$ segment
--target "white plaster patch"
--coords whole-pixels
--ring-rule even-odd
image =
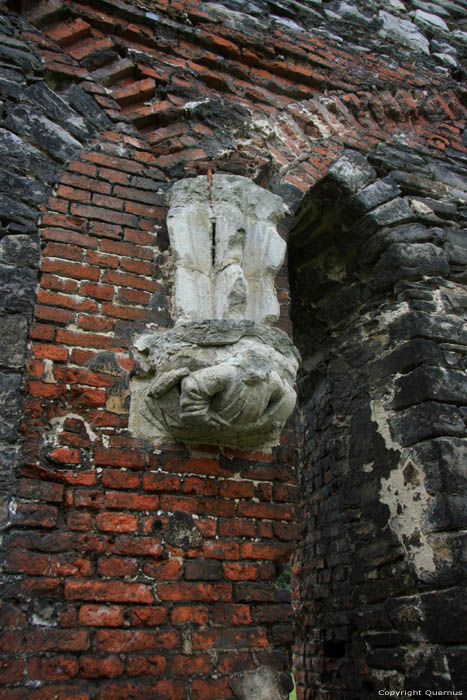
[[[397,468],[392,470],[387,479],[382,477],[380,485],[380,500],[390,508],[390,518],[389,525],[406,551],[408,559],[414,567],[419,577],[436,571],[433,550],[427,537],[423,531],[424,522],[429,505],[430,498],[426,490],[424,472],[411,457],[411,450],[405,450],[392,437],[387,417],[387,410],[382,401],[374,400],[371,404],[371,412],[373,421],[377,424],[379,433],[384,439],[387,449],[401,451],[401,459]]]

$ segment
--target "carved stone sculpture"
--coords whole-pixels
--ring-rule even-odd
[[[141,373],[132,380],[131,392],[130,427],[135,434],[150,438],[246,447],[261,447],[275,444],[284,425],[294,408],[296,397],[293,387],[299,361],[298,353],[285,333],[269,326],[278,318],[279,308],[274,289],[274,277],[283,262],[286,245],[276,231],[276,224],[283,215],[283,205],[280,198],[264,190],[245,178],[228,175],[214,175],[211,182],[206,176],[181,181],[173,187],[168,224],[175,264],[174,306],[176,321],[175,327],[162,333],[149,330],[134,342]]]

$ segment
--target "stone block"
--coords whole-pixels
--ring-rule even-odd
[[[82,146],[68,131],[43,115],[33,106],[24,104],[16,106],[9,110],[7,118],[3,122],[4,127],[25,138],[55,159],[63,163],[68,161],[81,150]]]
[[[349,194],[355,194],[361,190],[376,177],[376,171],[360,153],[349,149],[345,151],[341,157],[330,166],[328,173],[328,178],[338,184],[343,191]]]
[[[19,369],[24,366],[28,332],[28,319],[25,315],[15,314],[0,316],[0,366],[6,368],[15,369]]]
[[[21,375],[13,373],[0,372],[0,404],[5,409],[0,418],[0,440],[4,440],[8,442],[14,442],[17,438],[17,426],[22,406],[22,389],[23,381]]]
[[[396,380],[396,392],[393,403],[394,408],[398,409],[403,408],[427,401],[440,401],[450,403],[463,404],[467,395],[467,377],[464,372],[449,370],[439,367],[422,366]]]
[[[443,251],[438,247],[430,243],[416,243],[412,244],[392,244],[383,254],[374,267],[371,285],[376,288],[396,283],[401,280],[409,280],[420,279],[427,276],[437,276],[446,277],[449,273],[449,266]]]

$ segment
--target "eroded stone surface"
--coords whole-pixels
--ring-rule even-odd
[[[202,442],[233,446],[264,446],[276,443],[280,432],[295,407],[296,396],[293,386],[298,366],[298,354],[287,335],[281,331],[245,321],[181,321],[171,330],[164,334],[145,334],[137,341],[136,348],[145,371],[143,376],[133,378],[130,426],[135,434],[154,439],[174,438],[186,442]]]
[[[247,178],[221,174],[212,176],[212,182],[205,176],[181,180],[173,187],[167,223],[176,266],[174,310],[176,317],[184,319],[246,319],[262,323],[273,323],[279,317],[279,307],[274,288],[274,278],[284,260],[286,245],[276,231],[276,226],[283,216],[284,208],[281,198],[259,187]]]

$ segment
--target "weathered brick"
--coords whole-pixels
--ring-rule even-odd
[[[80,607],[79,614],[79,623],[85,626],[108,627],[119,627],[123,625],[123,608],[118,606],[111,606],[107,605],[103,606],[95,605],[84,605]]]
[[[67,580],[65,583],[65,598],[69,600],[101,601],[106,602],[149,603],[153,603],[153,594],[150,587],[144,584],[117,582],[106,582],[92,581],[86,582]]]
[[[178,632],[170,630],[164,631],[159,630],[155,631],[143,630],[99,630],[96,634],[96,648],[102,651],[111,651],[121,653],[132,651],[139,651],[161,649],[171,650],[180,646],[181,640]]]
[[[138,517],[132,514],[124,513],[104,512],[106,513],[99,513],[96,517],[96,525],[99,530],[106,532],[106,531],[115,532],[136,532],[138,529]]]
[[[198,583],[191,583],[177,582],[179,583],[161,584],[157,585],[157,594],[162,601],[191,601],[210,602],[222,600],[223,601],[230,601],[232,598],[232,585],[225,583],[216,583],[212,584]]]

